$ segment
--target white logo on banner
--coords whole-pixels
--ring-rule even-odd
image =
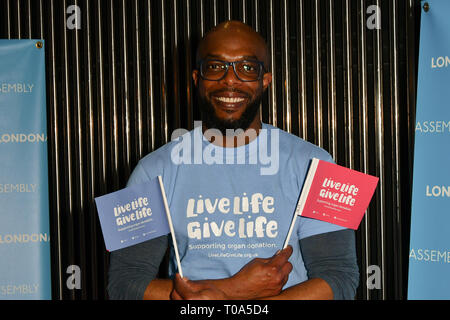
[[[28,134],[20,133],[3,133],[5,134],[0,134],[0,143],[35,143],[46,142],[47,140],[47,135],[43,133],[32,133]]]
[[[50,238],[48,234],[46,233],[35,233],[29,234],[23,233],[25,234],[10,234],[0,235],[0,244],[21,243],[26,243],[33,242],[31,243],[42,242],[49,242]]]
[[[450,197],[450,186],[437,186],[439,185],[431,186],[427,185],[426,188],[426,196],[429,197]]]
[[[427,262],[431,262],[450,263],[450,251],[443,249],[446,251],[435,249],[431,249],[417,248],[415,249],[411,249],[410,252],[409,258],[412,259],[419,261]]]
[[[33,193],[37,191],[37,184],[0,184],[0,193]]]
[[[420,122],[420,121],[416,123],[415,131],[417,132],[426,133],[450,133],[450,121],[444,121],[438,120],[436,121],[424,121]]]
[[[432,69],[437,68],[445,68],[450,66],[450,57],[448,56],[441,56],[437,57],[432,57],[431,60],[431,67]]]
[[[39,283],[34,283],[30,284],[12,284],[0,285],[0,295],[5,295],[3,296],[12,295],[21,295],[34,294],[38,291],[39,287]]]
[[[30,83],[0,83],[0,93],[32,93],[34,86],[34,84]]]

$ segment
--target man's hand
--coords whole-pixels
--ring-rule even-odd
[[[231,278],[232,286],[224,290],[228,296],[232,296],[236,299],[257,299],[276,295],[280,293],[284,285],[288,281],[289,274],[292,270],[292,265],[288,260],[294,250],[290,246],[278,252],[270,258],[263,259],[261,258],[255,258],[246,265],[237,273]]]
[[[181,278],[177,273],[173,281],[173,289],[170,295],[171,299],[204,300],[202,299],[223,300],[229,300],[233,299],[244,300],[248,299],[253,300],[277,295],[281,292],[284,285],[288,281],[289,274],[292,270],[292,265],[288,260],[291,255],[293,250],[291,246],[288,247],[278,252],[273,256],[269,258],[255,258],[243,267],[240,271],[230,278],[213,280],[206,280],[192,281],[185,278]]]
[[[215,285],[206,281],[191,281],[185,277],[183,278],[177,273],[173,281],[174,285],[170,296],[172,300],[226,300],[228,299],[222,291],[218,289]]]

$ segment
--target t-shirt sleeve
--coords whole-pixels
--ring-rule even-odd
[[[311,236],[323,233],[337,231],[342,230],[347,228],[326,222],[310,218],[299,216],[299,220],[298,237],[300,240]]]
[[[142,299],[145,291],[150,282],[156,278],[161,263],[168,247],[168,236],[165,235],[136,245],[115,251],[110,253],[110,262],[108,274],[108,284],[107,288],[110,299],[119,300],[117,299],[138,300]],[[127,186],[144,183],[149,181],[157,176],[163,174],[163,161],[159,155],[151,154],[139,162],[133,171],[127,183]]]
[[[305,266],[309,279],[318,278],[325,280],[332,289],[335,300],[349,300],[354,299],[359,282],[359,271],[357,263],[355,243],[355,235],[354,231],[350,229],[340,231],[325,233],[300,240],[300,245]]]
[[[149,182],[152,178],[156,177],[156,175],[152,177],[150,177],[148,172],[144,169],[144,167],[140,161],[136,166],[132,173],[127,182],[127,186]]]
[[[166,235],[139,244],[115,251],[111,252],[110,257],[110,262],[108,276],[108,285],[107,287],[109,299],[116,300],[141,300],[147,287],[152,280],[156,278],[161,263],[164,257],[168,243],[168,236]]]

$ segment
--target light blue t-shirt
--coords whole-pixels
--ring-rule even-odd
[[[208,142],[203,136],[200,126],[165,145],[143,158],[132,173],[128,184],[142,183],[159,175],[162,176],[176,236],[183,274],[192,280],[226,278],[236,273],[247,263],[256,257],[269,258],[282,248],[287,235],[310,161],[313,157],[332,162],[331,156],[324,150],[291,134],[267,124],[263,124],[261,133],[247,145],[237,148],[222,148]],[[290,258],[293,268],[285,288],[307,280],[307,276],[299,246],[299,240],[314,235],[343,229],[342,227],[313,219],[298,217],[295,228],[289,242],[294,251]],[[168,274],[172,275],[177,271],[173,253]]]

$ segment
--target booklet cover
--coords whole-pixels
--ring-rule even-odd
[[[358,227],[375,191],[379,178],[325,161],[313,158],[296,210],[296,214],[306,217],[313,218],[356,230]]]
[[[95,198],[97,208],[106,248],[109,252],[127,247],[170,233],[170,228],[166,211],[164,190],[159,177],[143,184],[132,185],[118,191]]]

